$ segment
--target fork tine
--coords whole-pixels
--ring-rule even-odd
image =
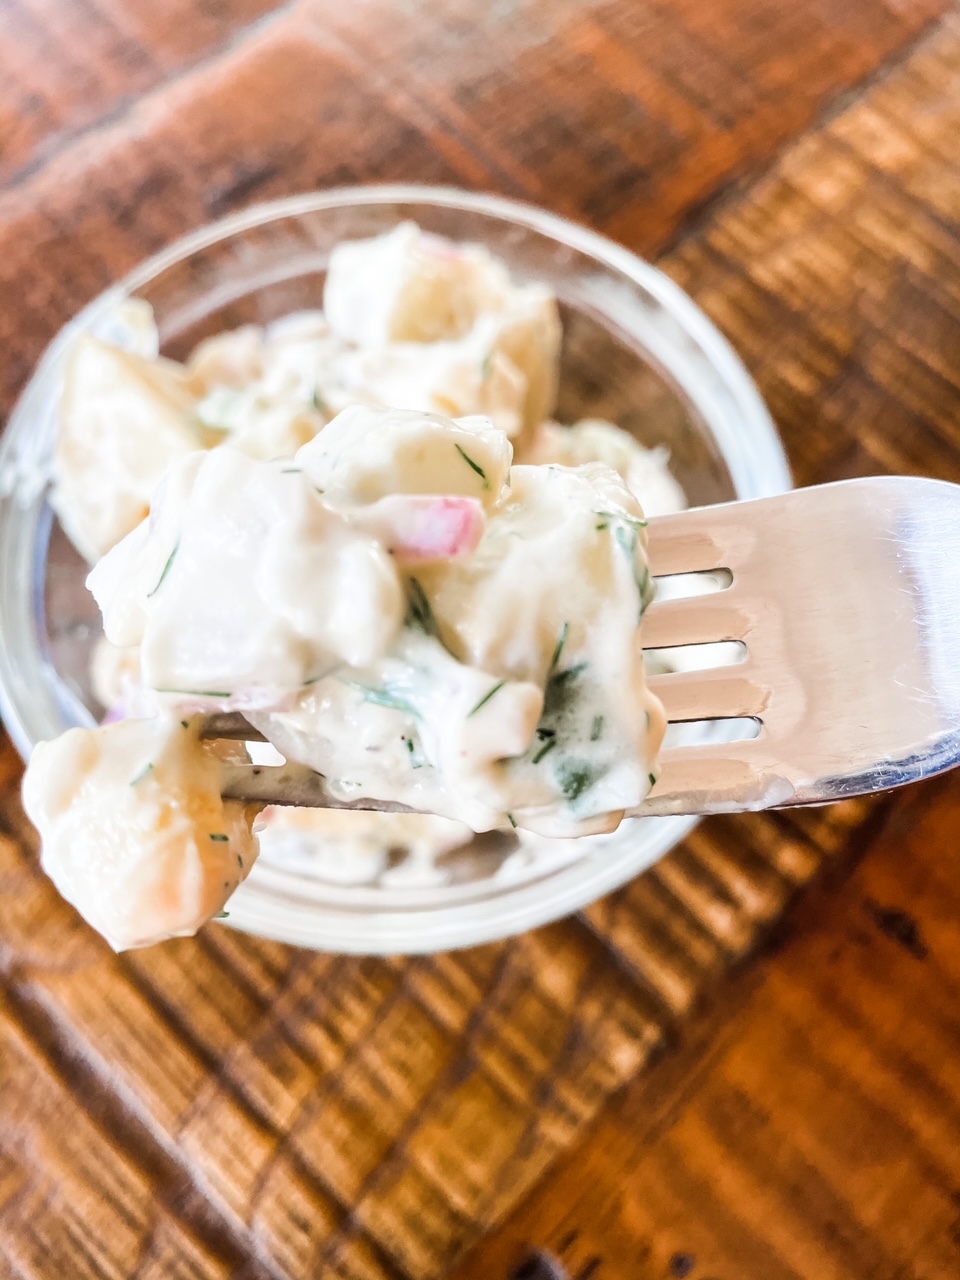
[[[347,802],[330,794],[324,777],[307,766],[290,762],[282,765],[223,764],[222,796],[226,799],[236,799],[248,804],[272,805],[395,812],[414,812],[409,807],[396,803],[365,798]]]
[[[648,688],[661,699],[668,721],[679,722],[761,716],[770,702],[770,690],[755,680],[751,665],[748,661],[738,665],[688,672],[672,672],[648,677]]]
[[[641,630],[641,638],[644,649],[661,648],[718,641],[740,641],[745,639],[751,628],[751,615],[740,606],[734,587],[709,594],[653,602],[645,612]]]
[[[724,528],[711,528],[705,520],[701,525],[698,511],[687,511],[672,515],[654,517],[649,520],[647,551],[651,574],[659,576],[711,570],[729,567],[733,549],[723,536]]]
[[[762,736],[757,738],[725,743],[711,743],[667,748],[661,755],[661,769],[656,785],[635,812],[639,816],[655,816],[746,811],[789,803],[794,793],[789,783],[774,776],[763,766],[770,756]]]
[[[216,712],[205,715],[200,737],[208,740],[219,739],[266,742],[265,735],[251,725],[240,712]]]

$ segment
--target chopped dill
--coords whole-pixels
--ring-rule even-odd
[[[557,673],[552,678],[552,683],[565,683],[579,676],[589,664],[585,661]]]
[[[457,451],[468,465],[482,480],[484,489],[489,489],[489,482],[485,472],[464,450],[458,443],[454,443]]]
[[[595,527],[597,531],[601,531],[608,530],[609,526],[608,522],[604,521],[599,523]]]
[[[136,786],[148,776],[154,768],[153,762],[148,762],[147,764],[130,783],[131,786]]]
[[[601,715],[596,715],[593,720],[590,736],[590,741],[598,741],[601,737],[604,725],[604,717]]]
[[[186,697],[228,698],[232,696],[230,692],[220,691],[205,691],[187,690],[167,688],[158,688],[154,687],[154,692],[165,694],[174,694]]]
[[[437,623],[427,595],[417,578],[409,577],[409,610],[408,619],[422,630],[427,635],[436,637],[438,633]]]
[[[502,679],[490,689],[471,710],[468,714],[467,718],[471,717],[490,701],[501,688],[505,685],[506,681]]]
[[[411,704],[386,690],[376,689],[347,679],[344,683],[361,693],[365,701],[377,705],[400,711],[419,719],[419,714]]]
[[[643,573],[638,582],[638,588],[641,600],[641,616],[652,601],[655,593],[649,567],[645,567]]]
[[[280,474],[303,474],[303,468],[292,467],[290,468],[281,468]]]
[[[651,788],[655,786],[657,782],[657,775],[652,772],[648,774],[648,777]]]
[[[539,727],[536,730],[537,736],[542,740],[549,738],[555,737],[557,731],[551,728]]]
[[[532,763],[536,766],[557,744],[555,737],[547,740],[532,759]]]
[[[416,747],[412,738],[404,736],[403,740],[410,758],[410,765],[412,769],[418,769],[423,767],[424,761],[417,756]]]
[[[157,593],[166,578],[179,549],[179,539],[168,558],[158,581],[156,585],[150,593],[149,591],[147,599],[151,597]]]
[[[508,812],[506,815],[512,827],[515,829],[517,828],[517,823],[512,814]]]
[[[544,702],[543,718],[548,719],[558,716],[563,716],[569,709],[572,703],[580,694],[576,683],[579,676],[585,671],[589,664],[585,661],[551,675],[546,684]]]
[[[600,510],[596,510],[594,514],[608,521],[619,521],[631,526],[636,530],[647,527],[648,523],[647,519],[632,517],[623,512],[619,512]]]
[[[565,621],[562,625],[551,661],[549,670],[552,672],[557,666],[567,640],[569,632],[569,623]]]
[[[185,729],[189,729],[189,722],[186,720],[181,720],[180,722],[182,727]]]
[[[632,561],[635,556],[637,545],[637,531],[635,528],[625,529],[622,525],[617,527],[615,534],[616,539],[618,543]]]
[[[225,833],[210,833],[210,840],[216,842],[229,842],[229,836]]]
[[[312,396],[312,404],[314,409],[319,412],[328,415],[330,411],[329,406],[320,392],[315,386]]]
[[[230,913],[226,910],[222,910],[211,917],[214,919],[224,919],[229,918]]]
[[[596,781],[598,775],[590,766],[580,761],[568,761],[561,764],[557,770],[557,779],[568,802],[572,804]]]
[[[492,348],[486,355],[481,366],[481,375],[484,382],[489,378],[492,368],[492,364],[494,356],[494,351]]]

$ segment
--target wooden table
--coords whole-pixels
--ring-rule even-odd
[[[881,800],[808,813],[714,820],[650,873],[578,916],[509,943],[423,960],[359,960],[305,953],[210,926],[201,936],[115,959],[38,874],[35,842],[18,804],[19,762],[6,742],[0,765],[0,1275],[33,1280],[337,1277],[341,1280],[897,1280],[960,1277],[960,788],[950,776]],[[944,0],[307,0],[0,0],[0,412],[5,411],[56,327],[97,291],[182,231],[257,199],[337,183],[409,178],[497,190],[573,215],[657,261],[697,299],[743,354],[781,426],[799,482],[878,472],[916,472],[960,480],[960,17]]]

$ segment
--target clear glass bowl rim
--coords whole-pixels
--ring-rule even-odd
[[[73,336],[169,267],[216,243],[268,223],[325,210],[361,205],[430,205],[484,215],[524,227],[595,260],[642,290],[680,327],[710,364],[731,403],[722,412],[671,366],[667,373],[709,426],[740,498],[768,496],[791,488],[790,470],[776,427],[757,388],[734,349],[683,289],[656,267],[602,235],[538,206],[496,195],[427,184],[399,183],[332,188],[260,203],[206,225],[174,241],[92,300],[53,338],[13,408],[0,444],[0,503],[11,501],[9,475],[16,481],[31,451],[25,443],[35,393],[54,373]],[[503,884],[484,901],[462,901],[425,909],[346,909],[347,903],[325,907],[309,901],[292,913],[273,896],[260,894],[249,881],[230,902],[230,925],[251,933],[310,948],[362,954],[423,953],[482,944],[545,924],[579,909],[625,883],[664,855],[696,825],[696,817],[672,817],[647,821],[644,838],[623,849],[573,860],[544,878],[514,886]],[[40,736],[31,732],[28,699],[15,697],[16,675],[6,644],[0,644],[0,717],[24,759]],[[0,613],[0,639],[5,630]]]

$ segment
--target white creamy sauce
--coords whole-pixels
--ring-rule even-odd
[[[155,716],[72,732],[36,750],[24,785],[30,811],[44,838],[44,863],[67,898],[119,949],[190,931],[219,910],[237,881],[226,876],[226,853],[240,855],[246,875],[258,847],[246,814],[220,800],[217,756],[197,739],[193,712],[241,708],[282,754],[320,769],[336,795],[398,801],[426,811],[423,816],[267,810],[255,828],[268,857],[345,883],[442,884],[442,859],[476,831],[514,827],[521,842],[514,862],[574,835],[611,831],[651,788],[664,727],[661,706],[647,691],[637,625],[651,592],[643,517],[686,505],[661,450],[647,449],[610,423],[553,424],[561,334],[555,299],[542,285],[514,283],[503,265],[478,246],[454,245],[403,223],[385,236],[339,245],[331,256],[323,308],[208,338],[183,366],[160,358],[149,309],[135,301],[118,320],[118,347],[100,338],[80,338],[66,373],[54,501],[65,529],[95,566],[88,580],[104,614],[105,640],[95,655],[94,685],[111,716]],[[149,772],[133,786],[129,766],[143,754]]]

